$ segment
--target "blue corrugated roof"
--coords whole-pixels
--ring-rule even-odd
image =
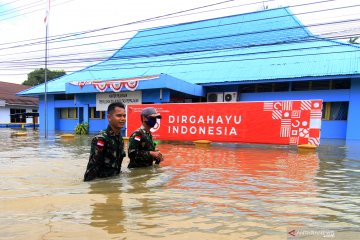
[[[347,75],[358,74],[359,64],[359,47],[316,37],[309,33],[305,27],[291,14],[287,8],[280,8],[264,11],[238,15],[145,30],[140,32],[135,36],[109,59],[101,63],[62,77],[48,83],[48,92],[65,92],[65,83],[73,81],[98,80],[109,80],[154,75],[163,73],[195,84],[283,79],[290,78]],[[34,95],[44,92],[44,86],[40,85],[19,94],[28,95]]]

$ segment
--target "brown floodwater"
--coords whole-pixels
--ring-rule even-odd
[[[62,140],[57,133],[46,139],[40,137],[38,132],[30,129],[26,130],[27,136],[13,136],[20,130],[8,129],[0,129],[0,239],[201,239],[287,239],[289,230],[299,228],[320,228],[340,230],[345,229],[357,229],[360,225],[360,142],[347,142],[339,140],[324,140],[317,151],[299,151],[294,147],[275,145],[214,144],[209,147],[198,147],[191,144],[169,143],[163,142],[158,145],[167,159],[158,167],[130,170],[126,168],[129,159],[124,160],[121,174],[117,177],[89,182],[82,181],[89,154],[91,136],[78,136],[73,140]]]

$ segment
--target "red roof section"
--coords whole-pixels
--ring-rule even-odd
[[[16,93],[27,89],[31,87],[32,86],[28,86],[0,81],[0,100],[5,100],[6,104],[27,105],[38,105],[38,98],[30,97],[26,97],[16,96]]]

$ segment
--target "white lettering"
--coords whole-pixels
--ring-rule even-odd
[[[208,126],[190,126],[192,127],[184,126],[168,126],[168,133],[171,134],[189,134],[196,135],[194,134],[203,135],[220,135],[224,136],[237,135],[237,132],[235,127],[231,127],[231,130],[227,127],[217,126],[218,127]]]
[[[208,134],[210,135],[214,135],[214,127],[209,127],[208,130]]]
[[[181,126],[181,134],[186,134],[188,130],[186,126]]]
[[[205,122],[203,116],[199,116],[198,123],[203,123],[204,125]]]
[[[204,134],[205,136],[206,132],[206,128],[204,127],[199,127],[199,134]]]
[[[196,134],[197,130],[195,126],[191,126],[193,127],[190,127],[190,134],[194,134],[192,135]]]
[[[220,124],[219,123],[223,124],[223,120],[221,116],[218,116],[217,121],[216,119],[216,124]]]
[[[179,127],[177,126],[173,126],[173,133],[178,134],[179,132]]]
[[[237,134],[236,130],[233,126],[230,131],[229,135],[237,135]]]
[[[183,115],[182,118],[182,123],[187,123],[187,116]]]
[[[175,117],[170,115],[169,118],[168,122],[170,123],[174,123],[175,119]]]
[[[236,115],[234,118],[234,123],[236,124],[240,124],[241,122],[241,116],[242,115],[238,116],[238,120],[236,120]]]
[[[232,116],[225,116],[226,120],[227,120],[227,124],[230,124],[230,119],[231,121]]]

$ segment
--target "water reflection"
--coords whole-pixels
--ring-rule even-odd
[[[102,194],[105,198],[105,202],[96,202],[92,205],[93,209],[91,219],[91,226],[99,227],[105,230],[110,234],[115,234],[124,233],[126,230],[124,226],[125,217],[125,213],[123,207],[123,203],[122,199],[120,195],[121,184],[117,182],[103,181],[98,181],[90,183],[90,189],[89,194]]]

